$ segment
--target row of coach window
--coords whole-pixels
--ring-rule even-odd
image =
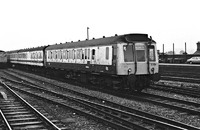
[[[70,50],[56,50],[48,51],[48,59],[61,59],[59,60],[64,59],[77,59],[84,60],[82,59],[88,60],[86,59],[90,60],[89,59],[95,60],[96,50],[94,49],[72,49]],[[106,47],[106,55],[105,59],[108,60],[109,58],[109,47]]]
[[[94,49],[71,49],[69,50],[55,50],[47,51],[48,57],[48,59],[83,59],[88,60],[86,59],[90,60],[89,59],[95,60],[96,50]],[[28,53],[13,53],[15,54],[11,54],[10,57],[11,58],[12,58],[29,59],[28,57]],[[41,52],[31,52],[30,57],[30,59],[38,59],[42,59],[43,57],[43,53]],[[109,58],[109,47],[106,47],[106,51],[105,54],[106,52],[105,59],[108,60]]]
[[[24,59],[28,59],[28,53],[13,53],[15,54],[11,54],[10,57],[11,58],[17,58]],[[42,59],[43,57],[43,56],[42,52],[31,52],[30,57],[30,59]]]
[[[58,50],[48,51],[48,59],[90,59],[90,54],[92,57],[92,59],[95,59],[95,49],[92,49],[91,53],[90,50],[90,49],[76,49],[71,50]]]

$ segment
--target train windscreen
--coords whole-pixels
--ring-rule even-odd
[[[136,45],[136,53],[137,61],[140,62],[144,62],[146,60],[145,57],[145,45],[143,44],[138,44],[140,45]]]
[[[124,54],[124,61],[127,62],[133,62],[134,60],[134,54],[133,45],[129,44],[131,45],[125,45],[123,46]]]

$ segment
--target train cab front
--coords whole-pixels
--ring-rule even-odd
[[[158,63],[158,56],[157,52],[156,43],[149,38],[146,34],[140,34],[142,35],[136,34],[138,35],[132,35],[125,37],[126,41],[127,42],[118,44],[118,56],[117,71],[118,75],[123,75],[123,78],[124,82],[129,89],[136,91],[140,91],[145,88],[146,88],[150,85],[150,81],[153,79],[157,79],[155,78],[159,76],[155,76],[153,75],[158,75],[159,64]]]

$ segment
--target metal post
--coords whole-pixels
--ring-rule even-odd
[[[163,57],[162,58],[164,62],[164,43],[163,45]]]
[[[89,27],[87,27],[87,38],[89,41]]]
[[[186,41],[185,44],[185,55],[187,53],[186,46]]]
[[[172,62],[174,63],[174,42],[173,45],[173,58]]]
[[[185,60],[182,62],[186,62],[187,60],[187,52],[186,45],[186,41],[185,43]]]

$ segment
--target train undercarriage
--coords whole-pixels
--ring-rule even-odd
[[[122,76],[103,74],[105,73],[90,73],[82,71],[63,70],[59,69],[51,68],[37,67],[22,65],[12,65],[12,67],[23,70],[25,70],[37,73],[38,74],[47,75],[50,77],[58,79],[67,79],[72,80],[85,84],[91,84],[99,88],[106,89],[122,90],[131,91],[141,91],[144,89],[149,87],[152,81],[157,81],[159,80],[159,76],[158,74],[150,75],[132,75],[134,74]]]

